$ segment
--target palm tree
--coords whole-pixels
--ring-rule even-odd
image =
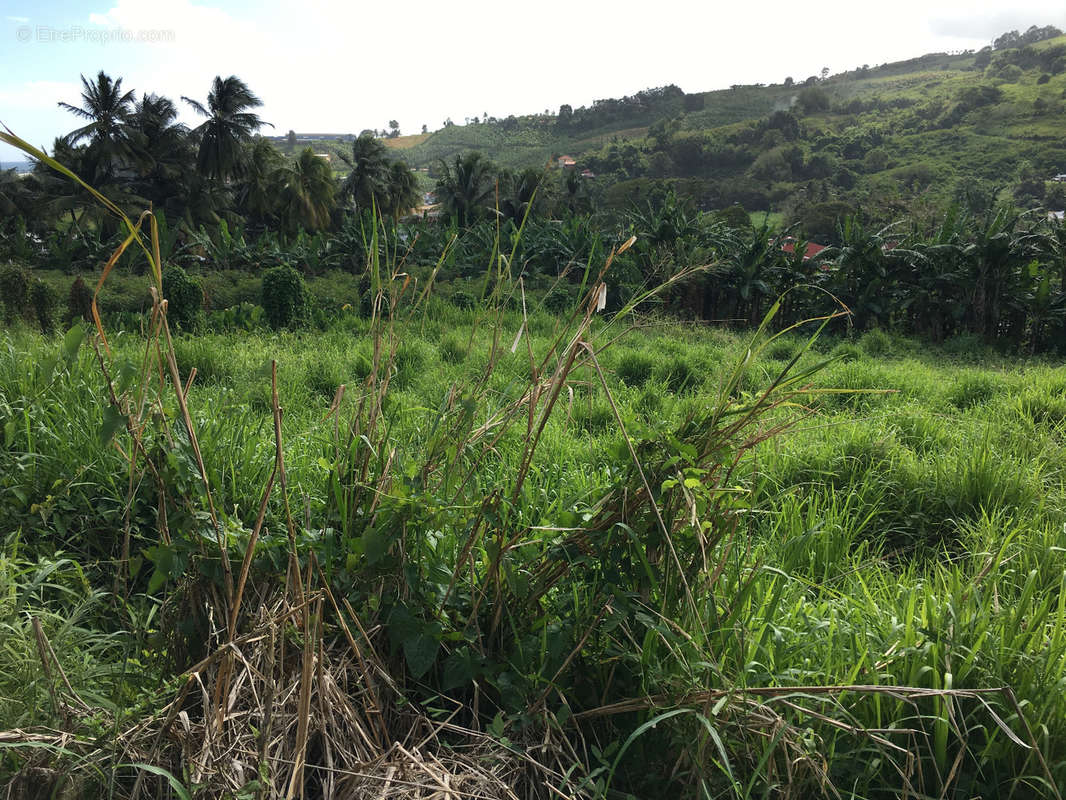
[[[387,196],[386,209],[396,220],[420,204],[421,197],[414,172],[403,161],[395,161],[389,165],[387,176]]]
[[[136,104],[127,124],[134,135],[135,155],[139,165],[140,176],[135,182],[137,192],[149,200],[157,207],[166,209],[176,216],[180,215],[184,202],[187,177],[193,169],[195,155],[188,138],[186,126],[177,122],[177,107],[171,99],[153,94],[145,94]]]
[[[476,218],[485,201],[492,196],[495,189],[495,166],[478,152],[471,152],[464,155],[459,153],[451,166],[442,160],[442,173],[437,182],[436,191],[437,197],[447,211],[456,217],[459,227],[465,227]]]
[[[223,79],[217,75],[207,98],[207,106],[187,97],[181,96],[196,112],[208,119],[192,132],[199,138],[198,169],[202,174],[220,181],[242,176],[246,163],[244,145],[250,142],[252,136],[263,124],[268,125],[250,110],[263,105],[260,100],[236,75]]]
[[[254,222],[265,226],[274,216],[278,203],[277,183],[280,170],[284,169],[282,156],[268,140],[257,137],[248,154],[245,173],[238,187],[236,199],[240,211]]]
[[[351,168],[341,187],[341,197],[352,200],[357,209],[361,211],[376,206],[380,207],[388,204],[389,180],[389,168],[386,146],[371,134],[365,133],[353,141],[351,158],[341,153],[341,159]]]
[[[279,174],[279,199],[280,213],[286,229],[292,232],[301,227],[311,231],[321,230],[328,227],[335,202],[335,187],[330,167],[324,159],[314,155],[313,151],[308,146],[293,164],[282,169]]]
[[[85,176],[93,183],[107,182],[114,174],[117,161],[132,156],[132,148],[127,124],[134,102],[134,90],[122,93],[122,78],[114,80],[101,70],[98,74],[95,82],[91,83],[82,75],[82,103],[81,107],[62,102],[57,103],[60,107],[87,121],[86,125],[71,132],[66,138],[73,145],[84,139],[88,141],[89,166],[92,172]]]
[[[507,195],[500,203],[500,212],[504,218],[511,220],[517,225],[521,224],[528,214],[532,216],[533,210],[543,205],[541,198],[537,196],[537,191],[540,186],[542,174],[540,170],[530,167],[511,177],[508,182],[509,188]]]

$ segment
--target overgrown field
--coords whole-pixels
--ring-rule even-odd
[[[814,325],[773,338],[621,315],[613,320],[454,307],[430,297],[407,313],[345,316],[325,332],[248,332],[174,337],[173,363],[188,393],[174,392],[165,338],[113,332],[108,343],[9,331],[0,340],[0,698],[0,759],[0,773],[20,798],[50,789],[76,796],[271,797],[447,796],[448,787],[475,797],[1054,797],[1066,780],[1066,452],[1066,366],[1003,360],[963,338],[936,350],[874,330],[856,340],[814,339]],[[275,457],[275,405],[281,408],[283,470]],[[194,438],[182,420],[186,397]]]

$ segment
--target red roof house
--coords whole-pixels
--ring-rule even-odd
[[[812,242],[808,242],[803,257],[805,261],[815,256],[827,247]],[[791,254],[795,252],[795,242],[789,239],[782,247],[783,251]]]

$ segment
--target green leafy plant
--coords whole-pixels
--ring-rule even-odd
[[[308,311],[308,294],[303,277],[293,266],[281,265],[263,273],[261,302],[268,322],[275,329],[300,325],[304,320]]]

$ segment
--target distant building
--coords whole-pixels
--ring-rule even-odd
[[[322,153],[313,153],[316,157],[324,159],[328,163],[332,163],[333,157],[332,153],[324,152]]]
[[[591,179],[595,179],[596,175],[589,169],[584,169],[581,173],[581,178]]]
[[[1052,177],[1051,180],[1055,182],[1066,182],[1066,173],[1061,173]]]
[[[576,167],[576,160],[572,157],[567,155],[563,155],[558,158],[558,166],[561,168],[572,168]]]
[[[817,255],[827,247],[811,242],[807,242],[803,260],[807,260]],[[795,251],[795,240],[789,238],[782,246],[781,250],[792,255]]]

